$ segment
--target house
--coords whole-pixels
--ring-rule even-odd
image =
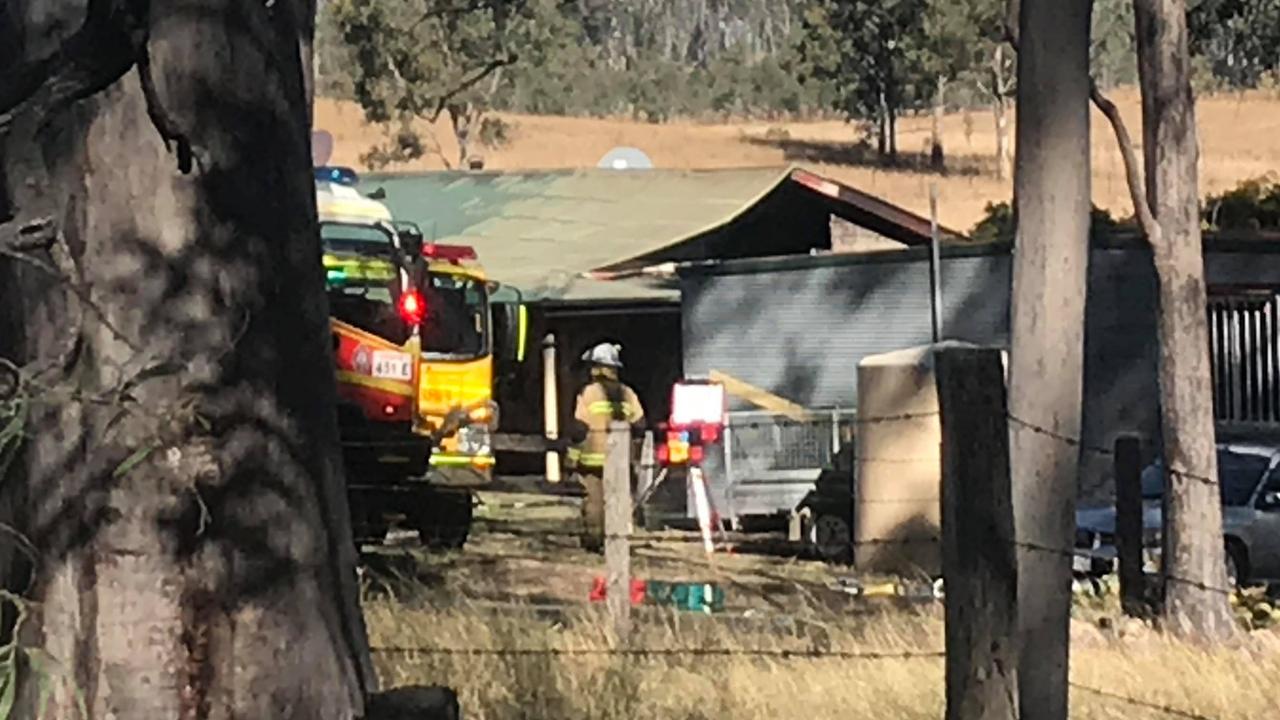
[[[691,374],[723,373],[816,412],[855,408],[857,401],[856,366],[863,357],[928,343],[932,336],[929,258],[924,248],[862,254],[740,260],[682,268],[684,370]],[[1135,432],[1145,437],[1148,456],[1155,454],[1159,436],[1158,384],[1157,285],[1150,251],[1140,237],[1095,238],[1090,253],[1086,310],[1081,496],[1109,496],[1112,460],[1107,452],[1118,434]],[[1222,236],[1205,238],[1205,260],[1215,412],[1220,434],[1280,427],[1280,242],[1280,238],[1249,239]],[[1008,348],[1012,260],[1009,244],[942,247],[940,268],[943,339]],[[732,410],[748,412],[752,404],[738,397]],[[797,499],[808,488],[792,487],[787,497]]]
[[[711,170],[569,170],[522,172],[450,172],[366,175],[360,189],[384,202],[398,219],[416,222],[429,240],[475,246],[491,278],[507,286],[498,299],[519,298],[529,305],[532,342],[554,339],[559,412],[563,423],[572,411],[572,399],[581,381],[576,360],[593,343],[607,339],[623,344],[626,373],[652,417],[666,417],[671,385],[684,373],[681,291],[676,265],[927,246],[931,230],[929,220],[847,186],[796,167]],[[499,383],[504,431],[539,432],[543,423],[542,358],[535,345],[527,363]],[[943,238],[958,239],[958,233],[940,227]]]

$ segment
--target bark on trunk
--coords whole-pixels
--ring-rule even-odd
[[[1220,640],[1235,632],[1227,597],[1221,510],[1218,488],[1206,313],[1207,304],[1199,213],[1196,130],[1187,43],[1186,8],[1182,0],[1135,0],[1135,10],[1143,116],[1147,199],[1160,232],[1151,240],[1159,285],[1160,377],[1163,455],[1169,477],[1165,501],[1164,568],[1166,581],[1164,615],[1172,631],[1211,641]]]
[[[1015,483],[1015,521],[1019,544],[1020,706],[1023,717],[1050,720],[1066,720],[1071,567],[1079,447],[1069,439],[1080,438],[1082,391],[1084,306],[1086,290],[1090,196],[1088,79],[1090,0],[1025,0],[1020,13],[1015,194],[1017,224],[1013,282],[1012,341],[1010,361],[1011,465]]]
[[[36,127],[39,93],[25,105],[4,144],[8,188],[49,177],[43,196],[25,190],[14,197],[21,211],[52,210],[61,232],[56,243],[6,267],[3,281],[21,288],[27,304],[9,308],[3,347],[18,347],[27,369],[43,368],[51,391],[35,397],[23,477],[30,500],[24,529],[42,553],[31,593],[40,613],[24,631],[26,642],[43,646],[70,675],[57,679],[49,718],[79,718],[77,692],[94,718],[358,718],[374,681],[356,594],[355,561],[337,443],[333,375],[310,167],[308,58],[313,5],[305,0],[245,3],[212,0],[198,8],[189,4],[89,3],[136,23],[138,47],[90,46],[94,56],[126,52],[122,76]],[[35,45],[67,37],[45,32],[34,20],[55,10],[71,29],[82,21],[83,4],[67,3],[55,9],[47,5],[15,18],[30,42],[22,60],[41,56]]]
[[[996,140],[997,177],[1002,180],[1010,176],[1010,150],[1008,140],[1007,107],[1007,94],[1009,90],[1005,75],[1004,62],[1004,45],[998,45],[995,50],[992,66],[992,79],[994,95],[993,106]]]

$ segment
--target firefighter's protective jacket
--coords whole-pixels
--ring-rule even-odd
[[[616,380],[597,379],[583,388],[576,401],[575,418],[585,424],[588,430],[585,440],[577,446],[569,449],[568,454],[570,462],[585,470],[596,470],[604,468],[608,441],[607,435],[610,423],[618,419],[636,426],[644,420],[644,410],[636,394],[631,388]]]

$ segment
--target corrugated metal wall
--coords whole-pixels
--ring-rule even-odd
[[[928,262],[917,257],[896,261],[830,261],[826,265],[762,272],[689,276],[682,285],[686,375],[704,375],[716,370],[811,408],[854,408],[856,401],[856,364],[864,356],[930,342],[931,330]],[[1007,344],[1010,273],[1008,255],[943,258],[944,335],[978,344]]]
[[[1156,299],[1158,291],[1150,253],[1133,249],[1094,249],[1090,254],[1089,291],[1086,307],[1084,402],[1082,422],[1083,448],[1080,457],[1080,496],[1086,500],[1109,498],[1113,473],[1113,459],[1102,450],[1112,447],[1118,434],[1136,432],[1148,440],[1145,450],[1151,453],[1159,427],[1158,414]]]
[[[910,252],[887,257],[835,258],[787,263],[771,271],[764,263],[743,272],[690,276],[683,283],[685,372],[704,375],[714,368],[811,408],[853,407],[856,401],[856,362],[867,355],[929,342],[928,261]],[[1158,399],[1157,284],[1149,250],[1129,243],[1126,247],[1096,247],[1091,251],[1086,321],[1081,496],[1098,500],[1111,494],[1111,458],[1104,452],[1120,433],[1142,434],[1148,458],[1158,449]],[[976,343],[1008,347],[1011,256],[1004,254],[943,258],[944,337]],[[1206,281],[1210,288],[1280,287],[1280,253],[1237,249],[1206,252]]]

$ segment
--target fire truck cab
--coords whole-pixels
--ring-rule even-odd
[[[493,398],[494,313],[489,300],[498,286],[486,278],[471,247],[424,243],[421,232],[410,223],[396,222],[385,205],[356,191],[356,174],[348,169],[323,167],[316,170],[317,202],[338,381],[340,431],[356,540],[380,543],[394,522],[408,523],[428,546],[459,547],[466,542],[472,518],[472,491],[490,482],[494,461],[491,438],[497,428],[498,407]],[[524,315],[522,305],[514,315],[509,304],[499,325],[513,338],[504,338],[504,349],[524,344]]]

